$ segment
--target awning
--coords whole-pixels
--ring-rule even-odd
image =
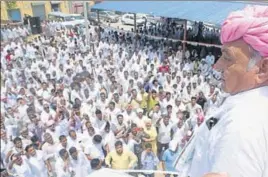
[[[230,12],[242,9],[247,5],[251,4],[267,5],[267,3],[262,3],[257,1],[253,2],[242,1],[244,2],[231,1],[225,2],[227,1],[104,1],[104,2],[97,4],[92,8],[97,9],[101,9],[106,10],[126,12],[133,13],[139,13],[152,14],[158,16],[184,19],[192,21],[199,21],[220,26],[223,21],[228,15]]]
[[[50,1],[52,5],[53,4],[58,4],[62,1]]]

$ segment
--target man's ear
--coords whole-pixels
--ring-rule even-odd
[[[258,84],[264,85],[268,85],[268,57],[263,58],[260,62],[259,69],[259,71],[257,81]]]

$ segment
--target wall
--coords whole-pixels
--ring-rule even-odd
[[[45,3],[45,7],[46,13],[47,15],[50,11],[51,13],[51,5],[50,1],[17,1],[16,3],[16,7],[20,9],[22,18],[24,17],[24,14],[33,15],[32,8],[31,2],[43,2]],[[9,20],[8,13],[7,14],[8,9],[5,1],[1,1],[1,20]],[[67,1],[61,1],[60,4],[60,8],[61,12],[65,13],[69,13],[69,2]]]
[[[64,1],[60,3],[60,8],[61,12],[65,13],[69,13],[69,1]]]
[[[5,1],[1,1],[0,12],[1,10],[1,20],[8,20],[8,14],[6,9],[6,5]]]

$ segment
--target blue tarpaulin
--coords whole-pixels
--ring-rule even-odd
[[[135,13],[153,14],[157,16],[166,17],[178,18],[193,21],[200,21],[220,26],[225,18],[227,17],[230,12],[242,9],[247,5],[251,4],[266,5],[268,4],[259,2],[253,3],[247,2],[235,2],[227,1],[229,2],[219,1],[105,1],[96,5],[92,8],[98,9],[124,12]]]

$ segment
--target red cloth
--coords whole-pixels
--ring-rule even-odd
[[[69,35],[70,37],[74,37],[74,33],[72,32],[70,32]]]
[[[159,72],[163,72],[167,73],[171,70],[170,69],[168,65],[163,65],[165,66],[160,66],[159,68]]]
[[[7,54],[5,58],[9,64],[11,61],[11,54]]]

